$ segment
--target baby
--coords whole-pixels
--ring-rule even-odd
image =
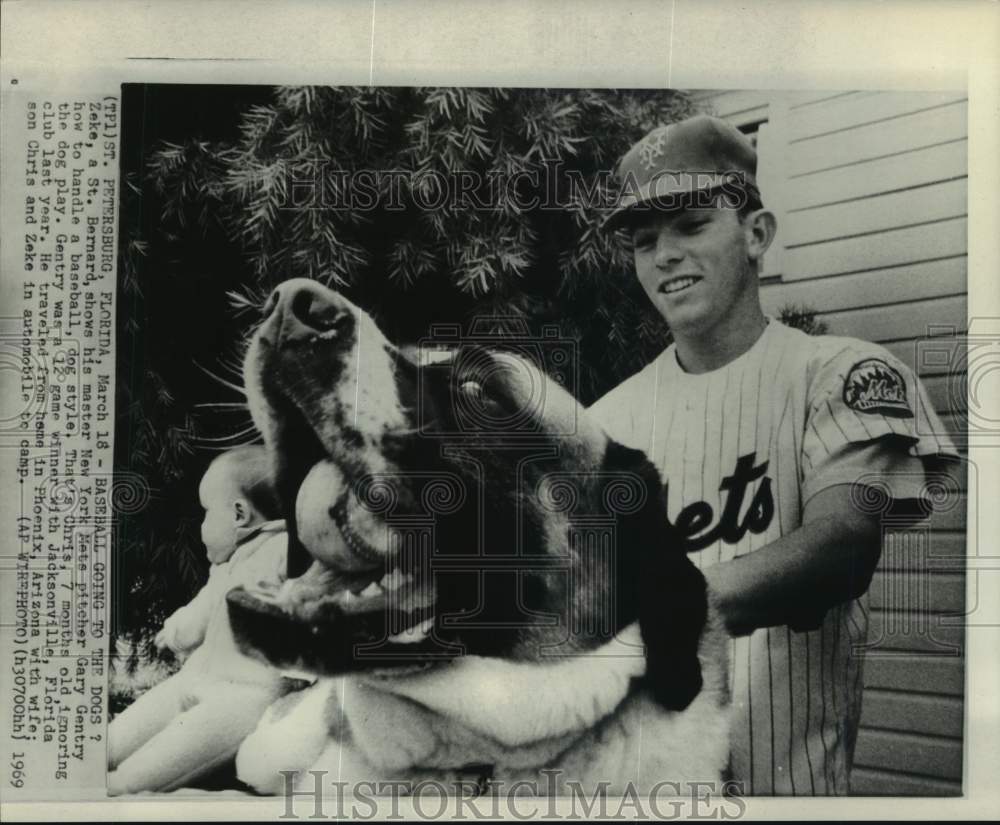
[[[283,520],[269,520],[280,511],[271,484],[267,454],[263,447],[249,446],[226,452],[211,463],[199,486],[199,498],[205,514],[200,533],[212,566],[208,582],[191,602],[168,617],[154,643],[183,655],[190,652],[180,671],[148,691],[110,723],[108,792],[112,795],[146,790],[166,791],[188,784],[231,759],[269,705],[292,685],[276,670],[240,652],[231,629],[225,597],[227,592],[238,585],[280,584],[286,573],[287,536]]]

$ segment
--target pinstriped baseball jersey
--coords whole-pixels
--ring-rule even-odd
[[[879,473],[895,499],[922,497],[922,457],[955,453],[946,438],[917,434],[916,411],[935,433],[943,432],[923,389],[908,368],[880,347],[859,340],[805,334],[772,320],[749,350],[724,367],[705,374],[685,374],[671,346],[660,357],[591,407],[612,438],[647,452],[664,479],[669,519],[686,539],[689,555],[701,569],[757,550],[799,527],[804,504],[820,490]],[[732,641],[731,687],[734,706],[731,758],[733,774],[749,794],[842,794],[848,792],[848,776],[860,714],[862,675],[858,646],[866,642],[868,595],[830,610],[820,629],[798,633],[786,627],[763,628]]]

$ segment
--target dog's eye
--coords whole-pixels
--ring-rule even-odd
[[[459,388],[464,395],[474,400],[479,401],[485,400],[485,392],[481,384],[477,381],[469,379],[462,382]]]

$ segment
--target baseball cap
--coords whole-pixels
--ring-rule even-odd
[[[698,115],[681,121],[653,129],[622,157],[616,169],[616,175],[621,185],[621,195],[618,202],[605,217],[602,226],[607,229],[616,229],[623,225],[634,212],[645,207],[678,208],[691,202],[685,197],[697,192],[710,192],[721,188],[734,195],[739,191],[760,200],[756,182],[757,153],[746,136],[725,120],[707,115]]]

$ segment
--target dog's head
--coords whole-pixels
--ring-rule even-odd
[[[312,281],[292,280],[275,290],[245,360],[245,379],[252,414],[273,457],[276,483],[289,525],[289,579],[281,588],[231,591],[229,605],[234,632],[244,649],[279,666],[327,674],[434,662],[468,653],[523,661],[579,653],[600,645],[639,619],[648,657],[647,678],[654,693],[666,707],[684,707],[701,687],[697,650],[706,615],[705,581],[671,536],[658,475],[643,454],[610,440],[572,396],[524,358],[475,346],[460,347],[443,360],[421,364],[388,342],[369,316],[342,296]]]

